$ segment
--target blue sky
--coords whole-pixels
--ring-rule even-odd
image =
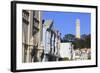
[[[72,12],[59,12],[47,11],[43,11],[42,15],[42,19],[46,20],[50,19],[54,21],[54,26],[58,31],[59,29],[60,34],[61,32],[61,37],[62,37],[66,34],[74,34],[75,36],[76,31],[75,33],[76,29],[76,19],[80,19],[80,31],[81,35],[84,34],[90,34],[91,30],[90,32],[91,28],[90,30],[91,26],[91,14],[90,13],[86,13]]]

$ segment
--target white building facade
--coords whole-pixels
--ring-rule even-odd
[[[60,35],[58,35],[58,31],[55,31],[53,25],[53,21],[51,20],[46,20],[44,24],[43,25],[43,40],[44,52],[44,56],[43,61],[57,61],[59,56],[59,50],[57,49],[60,49],[59,44],[60,46]]]
[[[62,59],[67,58],[68,60],[72,60],[73,58],[74,53],[73,46],[71,42],[65,42],[63,43],[64,42],[60,43],[60,56]]]

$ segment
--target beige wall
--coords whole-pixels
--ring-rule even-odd
[[[33,47],[33,46],[37,46],[38,45],[38,48],[36,49],[40,49],[39,46],[40,48],[39,44],[40,46],[41,42],[40,43],[41,39],[40,40],[42,30],[41,29],[42,25],[40,24],[42,24],[41,13],[42,12],[38,11],[27,10],[29,13],[29,17],[26,17],[24,13],[23,15],[23,19],[24,17],[28,22],[29,20],[29,24],[25,24],[23,21],[22,26],[22,37],[23,41],[22,39],[23,43],[23,49],[22,52],[23,50],[22,57],[22,62],[31,62],[32,60],[31,54]],[[33,25],[35,25],[38,29],[39,27],[39,31],[35,34],[33,36]],[[33,22],[34,18],[38,20],[40,22],[38,23]],[[24,46],[27,45],[27,48],[25,47]]]

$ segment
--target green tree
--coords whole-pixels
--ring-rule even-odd
[[[62,41],[67,42],[74,41],[75,37],[76,36],[72,34],[68,34],[64,36],[62,40]]]
[[[79,39],[74,37],[76,36],[72,34],[66,34],[61,40],[61,42],[72,42],[74,46],[74,49],[78,49],[79,47],[79,49],[84,48],[90,48],[91,46],[91,35],[90,34],[88,35],[84,34],[80,36],[82,37]]]
[[[91,35],[90,34],[88,35],[84,34],[86,35],[82,35],[80,39],[76,38],[73,43],[74,45],[74,49],[80,48],[78,49],[85,48],[90,48],[91,44]]]
[[[86,36],[88,37],[85,38],[85,44],[86,42],[85,46],[86,48],[90,48],[91,46],[91,35],[90,34]]]

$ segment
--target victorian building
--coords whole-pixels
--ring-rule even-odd
[[[53,25],[53,21],[51,20],[46,20],[43,25],[43,40],[44,50],[44,54],[43,61],[57,61],[59,58],[60,52],[59,54],[60,44],[60,35],[58,31],[56,30],[55,29]]]
[[[22,61],[23,63],[32,62],[50,61],[58,61],[60,56],[60,35],[59,31],[55,29],[53,25],[53,21],[51,20],[46,20],[42,21],[42,12],[38,11],[30,10],[23,10],[22,13]]]

